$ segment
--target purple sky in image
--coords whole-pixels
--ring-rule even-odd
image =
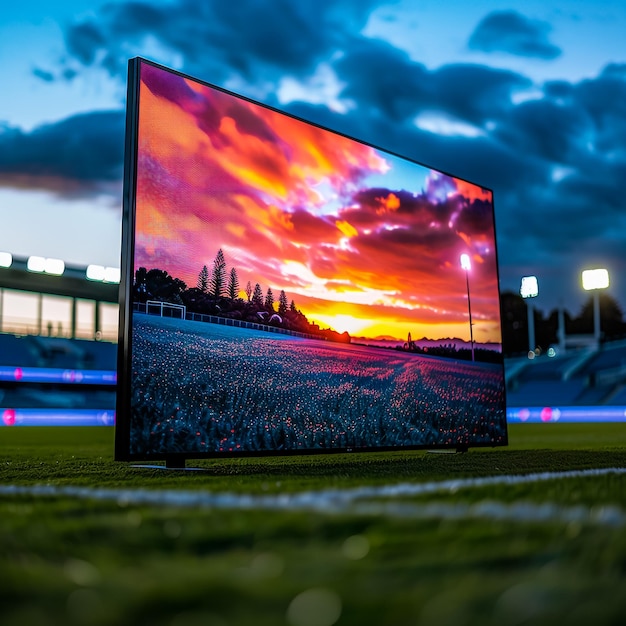
[[[374,336],[393,336],[404,339],[408,333],[433,338],[467,335],[466,280],[458,259],[463,252],[472,260],[472,286],[477,340],[499,342],[497,276],[490,191],[428,169],[366,145],[294,119],[147,64],[142,64],[139,103],[135,268],[159,268],[193,286],[203,265],[211,267],[218,249],[223,250],[228,264],[236,269],[242,290],[248,281],[277,293],[283,288],[305,314],[323,320],[332,316],[332,327]]]

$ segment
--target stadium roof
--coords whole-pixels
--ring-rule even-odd
[[[118,303],[119,287],[119,279],[115,282],[115,274],[119,275],[119,271],[115,268],[101,268],[97,266],[81,266],[69,265],[59,260],[36,257],[25,258],[11,256],[4,252],[3,257],[7,257],[9,262],[0,264],[0,288],[6,288],[25,291],[89,299],[99,301],[114,303]],[[87,275],[104,276],[107,269],[107,276],[112,275],[111,282],[90,279]],[[46,271],[46,262],[52,262],[47,265],[52,271]]]

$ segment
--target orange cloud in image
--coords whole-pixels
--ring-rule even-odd
[[[186,160],[184,156],[196,154],[206,142],[206,138],[197,132],[197,122],[194,116],[180,108],[175,104],[154,95],[144,86],[141,91],[142,110],[139,125],[139,141],[141,145],[141,149],[156,155],[161,159],[170,160],[174,163]]]
[[[304,183],[312,180],[335,179],[346,181],[358,170],[384,173],[388,168],[385,159],[369,146],[361,144],[342,136],[333,134],[316,126],[302,122],[270,110],[259,109],[259,113],[267,120],[278,137],[289,146],[291,163],[296,164]]]
[[[346,237],[350,238],[358,235],[358,231],[348,222],[344,220],[337,220],[335,223],[337,227],[341,232]]]
[[[221,148],[217,154],[213,155],[222,167],[239,179],[241,183],[281,199],[286,199],[288,192],[286,183],[289,179],[289,165],[285,157],[275,145],[250,135],[242,135],[237,129],[235,120],[225,116],[221,121],[219,131],[228,141],[228,145]]]
[[[400,206],[400,201],[398,197],[393,193],[389,193],[386,197],[376,199],[381,206],[376,211],[376,215],[382,215],[389,212],[395,212]]]
[[[457,178],[454,179],[458,193],[471,201],[480,200],[491,203],[493,199],[493,195],[491,191],[483,188],[479,186]]]

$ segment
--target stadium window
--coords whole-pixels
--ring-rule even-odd
[[[95,325],[95,312],[96,302],[91,300],[77,299],[76,304],[75,333],[75,338],[88,339],[94,340],[96,330]]]
[[[116,304],[101,302],[99,304],[99,316],[100,322],[98,331],[100,332],[99,338],[103,340],[116,342],[118,338],[118,326],[119,306]]]
[[[71,337],[72,313],[72,297],[61,296],[42,294],[41,321],[41,334],[49,336],[60,337]]]
[[[4,289],[3,292],[2,304],[1,325],[0,331],[8,333],[21,334],[38,334],[40,330],[39,319],[40,321],[40,312],[41,298],[40,294],[31,292],[17,291],[9,289]]]

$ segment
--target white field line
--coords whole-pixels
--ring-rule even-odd
[[[382,515],[420,519],[457,519],[476,518],[506,521],[535,522],[586,523],[613,526],[626,526],[626,511],[613,505],[581,506],[565,506],[554,503],[513,502],[509,503],[485,500],[473,504],[397,502],[394,498],[427,494],[456,493],[463,490],[492,486],[511,485],[581,477],[597,477],[611,474],[621,476],[626,475],[626,467],[597,469],[460,479],[423,483],[412,483],[267,495],[240,494],[227,492],[188,491],[178,490],[114,489],[45,485],[26,486],[12,485],[0,485],[0,496],[66,497],[79,499],[117,502],[120,506],[141,505],[231,510],[307,511],[330,514]]]

